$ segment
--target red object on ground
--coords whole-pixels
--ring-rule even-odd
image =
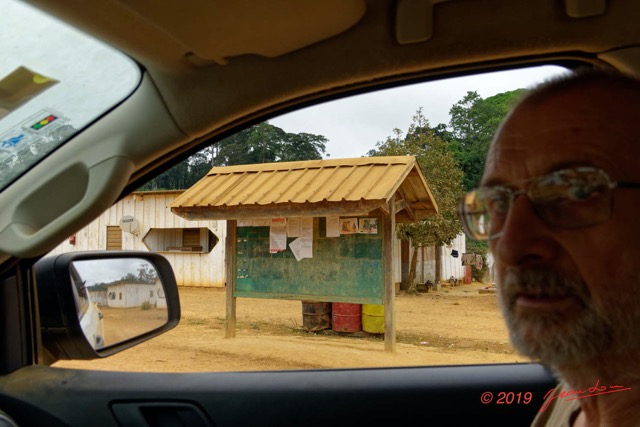
[[[464,283],[466,284],[470,284],[472,280],[471,277],[471,265],[466,265],[465,268],[465,276]]]
[[[362,319],[361,321],[362,307],[360,304],[344,303],[332,303],[332,329],[337,332],[359,332],[362,328]]]

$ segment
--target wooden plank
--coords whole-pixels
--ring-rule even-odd
[[[200,246],[200,228],[186,228],[182,230],[182,246]]]
[[[383,304],[383,300],[380,298],[356,297],[351,297],[311,294],[293,294],[277,293],[255,292],[236,291],[233,295],[237,298],[253,298],[272,299],[308,301],[331,302],[349,303],[358,304],[370,304],[379,305]]]
[[[171,207],[173,213],[188,220],[252,219],[257,218],[288,217],[317,217],[339,215],[344,217],[351,216],[366,216],[385,205],[385,200],[361,200],[357,201],[321,202],[311,204],[299,203],[283,203],[262,205],[191,207]]]
[[[227,220],[227,232],[225,250],[226,254],[225,258],[226,272],[226,311],[225,334],[225,338],[232,338],[236,336],[236,299],[234,295],[236,274],[236,236],[237,224],[235,220]]]
[[[384,222],[383,242],[384,266],[384,326],[385,350],[389,352],[395,352],[396,346],[395,311],[394,257],[395,219],[395,215],[391,214]],[[388,210],[392,213],[395,212],[395,195],[390,198]]]

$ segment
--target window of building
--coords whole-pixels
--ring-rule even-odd
[[[107,238],[107,242],[106,247],[107,250],[122,250],[122,231],[119,226],[107,226],[106,234]]]
[[[219,240],[217,236],[206,227],[199,228],[152,228],[143,239],[143,242],[150,251],[159,252],[207,253],[211,252]]]

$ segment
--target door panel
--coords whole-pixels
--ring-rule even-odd
[[[118,426],[114,412],[118,414],[120,425],[132,425],[141,412],[153,414],[146,420],[157,421],[165,412],[167,420],[181,420],[180,416],[195,417],[204,425],[208,422],[218,427],[248,425],[273,426],[287,426],[426,425],[432,424],[457,426],[462,425],[519,426],[529,424],[538,410],[547,391],[554,387],[555,381],[544,367],[534,364],[508,364],[446,367],[223,373],[161,374],[69,370],[35,366],[22,369],[0,379],[0,407],[22,425],[42,424],[47,417],[73,425]],[[495,403],[501,392],[532,393],[530,403]],[[483,404],[480,397],[489,391],[495,397],[491,403]],[[126,412],[137,415],[127,418]]]

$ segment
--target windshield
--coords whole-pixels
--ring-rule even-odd
[[[0,64],[0,191],[19,176],[84,127],[129,95],[140,81],[140,72],[135,63],[126,56],[41,12],[15,0],[0,0],[0,50],[2,57]]]

